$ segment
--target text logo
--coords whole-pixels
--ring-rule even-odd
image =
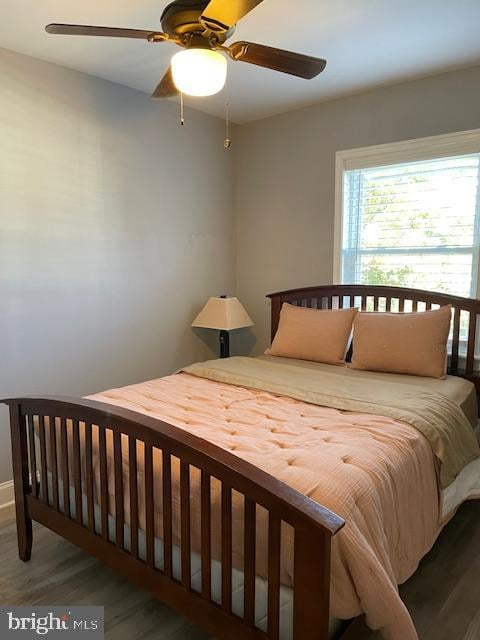
[[[43,638],[58,640],[77,638],[81,640],[104,640],[104,608],[94,606],[50,607],[41,606],[37,607],[0,607],[0,636],[1,640],[7,639],[28,640]]]

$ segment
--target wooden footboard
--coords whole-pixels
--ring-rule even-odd
[[[2,402],[9,404],[19,552],[22,561],[30,560],[32,541],[32,520],[39,522],[106,563],[167,604],[177,609],[220,640],[279,639],[280,613],[280,568],[282,548],[281,523],[289,524],[294,531],[293,640],[327,640],[329,625],[330,565],[331,539],[344,525],[344,521],[330,511],[241,459],[206,441],[171,425],[138,413],[90,400],[48,397],[11,399]],[[268,620],[266,633],[255,626],[257,507],[268,511]],[[243,557],[244,591],[243,616],[235,615],[232,610],[232,495],[234,491],[243,496]],[[212,600],[212,531],[211,482],[214,478],[221,483],[221,603]],[[193,591],[191,579],[191,468],[200,472],[200,524],[201,590]],[[174,457],[180,463],[181,578],[175,579],[173,569],[172,479],[171,470]],[[163,526],[163,567],[159,568],[155,560],[154,490],[158,481],[153,472],[153,454],[161,453],[162,467],[161,487]],[[125,541],[124,528],[125,518],[124,507],[125,457],[122,453],[122,442],[128,438],[128,479],[130,540]],[[100,528],[95,523],[95,498],[92,444],[94,431],[98,443]],[[145,497],[145,558],[139,555],[139,477]],[[107,468],[107,432],[113,441],[114,501],[110,505]],[[144,446],[143,474],[138,474],[137,446],[140,441]],[[115,514],[115,533],[113,542],[108,530],[109,514]],[[68,428],[71,428],[73,453],[69,455]],[[84,439],[81,444],[79,434],[80,424]],[[60,429],[50,427],[57,423]]]

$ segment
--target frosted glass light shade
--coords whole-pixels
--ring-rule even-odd
[[[236,297],[225,298],[213,297],[208,300],[205,306],[196,318],[192,324],[193,327],[206,328],[221,330],[230,330],[253,326],[253,322],[242,305]]]
[[[174,55],[171,61],[172,74],[175,85],[179,91],[188,95],[201,97],[213,95],[221,91],[225,85],[227,74],[227,60],[221,53],[207,49],[197,48],[191,48],[182,51]]]

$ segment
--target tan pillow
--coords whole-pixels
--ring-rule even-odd
[[[294,306],[286,303],[282,307],[280,314],[279,326],[271,348],[265,352],[271,355],[319,362],[337,365],[345,365],[345,356],[349,346],[354,318],[358,311],[357,309],[334,310],[320,310]]]
[[[357,315],[354,322],[353,353],[351,368],[356,369],[395,373],[437,378],[445,378],[447,362],[447,343],[451,319],[451,306],[445,306],[437,310],[414,313],[378,313],[364,312]]]

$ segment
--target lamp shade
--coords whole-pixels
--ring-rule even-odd
[[[236,297],[211,297],[196,318],[192,324],[193,327],[206,328],[229,331],[230,330],[253,326],[253,322],[242,305]]]

